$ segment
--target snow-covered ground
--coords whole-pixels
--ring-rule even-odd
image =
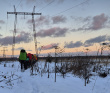
[[[102,78],[98,76],[92,76],[90,79],[90,83],[85,86],[84,85],[84,79],[79,79],[81,78],[76,77],[73,75],[68,73],[65,78],[59,74],[57,74],[56,83],[55,80],[55,75],[54,73],[50,73],[50,77],[48,79],[48,74],[46,73],[41,75],[34,71],[34,75],[31,75],[30,72],[30,68],[29,68],[23,72],[21,72],[20,68],[20,64],[17,60],[16,62],[4,62],[0,63],[0,93],[110,93],[110,75],[104,78]],[[37,65],[41,65],[41,69],[42,68],[43,62],[42,62]]]

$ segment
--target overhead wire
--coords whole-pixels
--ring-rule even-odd
[[[39,1],[37,1],[36,4],[41,5],[41,2]],[[34,6],[37,7],[37,5]]]
[[[72,9],[79,6],[84,4],[90,0],[87,0],[83,2],[71,7],[65,10],[58,13],[54,15],[53,16],[63,13]]]
[[[36,2],[39,6],[41,1],[40,0],[36,0],[31,2],[31,7],[32,5],[36,7],[37,7]],[[28,8],[29,11],[31,11],[31,8]]]
[[[17,9],[21,3],[23,1],[21,0],[20,1],[17,7],[15,8]]]
[[[53,0],[52,1],[43,7],[39,10],[37,12],[41,11],[42,10],[47,7],[55,1]]]

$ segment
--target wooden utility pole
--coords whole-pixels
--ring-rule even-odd
[[[14,58],[14,51],[15,41],[16,27],[17,19],[17,15],[25,15],[23,16],[28,15],[32,15],[32,19],[33,27],[33,32],[34,36],[35,48],[36,55],[38,56],[37,43],[36,36],[35,23],[34,19],[34,15],[41,15],[41,13],[35,13],[35,7],[34,5],[33,12],[32,13],[28,12],[16,12],[15,5],[14,8],[14,12],[7,12],[7,14],[14,14],[15,16],[14,30],[13,35],[13,40],[12,51],[12,55]]]

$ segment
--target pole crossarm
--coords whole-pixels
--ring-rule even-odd
[[[19,15],[17,14],[22,15],[41,15],[41,13],[36,13],[24,12],[7,12],[7,14],[12,14]]]

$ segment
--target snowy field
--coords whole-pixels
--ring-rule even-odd
[[[110,74],[106,76],[108,77],[102,78],[98,76],[92,76],[90,79],[90,83],[88,83],[85,87],[84,84],[84,79],[79,78],[74,76],[75,75],[69,74],[71,73],[66,74],[65,78],[63,78],[63,76],[59,74],[57,74],[56,83],[55,80],[55,75],[54,73],[50,73],[50,77],[48,79],[48,73],[38,74],[38,72],[36,71],[32,72],[35,74],[33,75],[31,75],[31,69],[29,68],[23,72],[21,72],[20,67],[20,63],[17,61],[13,62],[1,62],[0,65],[0,93],[110,93]],[[40,62],[38,65],[42,68],[44,64],[42,63],[44,62]]]

